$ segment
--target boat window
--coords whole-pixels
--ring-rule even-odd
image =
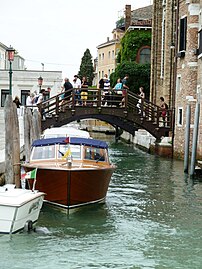
[[[54,159],[55,157],[55,149],[54,145],[50,145],[48,146],[34,147],[32,153],[33,151],[32,156],[32,160],[43,159]]]
[[[68,158],[68,156],[70,156],[75,160],[81,159],[81,146],[79,145],[60,145],[59,147],[58,154],[58,158],[63,158],[61,157]]]
[[[105,150],[103,149],[92,147],[85,147],[85,152],[84,159],[90,160],[94,160],[105,161]]]

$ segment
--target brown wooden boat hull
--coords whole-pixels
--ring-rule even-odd
[[[108,167],[108,168],[94,169],[66,169],[62,170],[54,169],[38,168],[37,172],[36,189],[43,192],[47,194],[45,198],[46,200],[56,206],[63,208],[75,208],[81,206],[100,202],[104,200],[106,196],[111,177],[115,167]],[[32,170],[31,167],[27,168],[25,166],[26,171]]]

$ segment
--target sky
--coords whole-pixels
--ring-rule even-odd
[[[19,55],[25,59],[25,65],[28,70],[42,70],[42,64],[43,62],[45,71],[62,71],[62,78],[67,77],[71,80],[75,74],[77,74],[80,68],[81,60],[87,48],[89,49],[93,59],[97,57],[97,46],[107,41],[107,37],[112,38],[112,31],[115,27],[116,22],[123,13],[125,9],[125,5],[131,5],[132,10],[152,4],[153,0],[59,0],[0,0],[1,11],[0,22],[1,27],[0,32],[0,42],[7,46],[11,46],[18,51]]]

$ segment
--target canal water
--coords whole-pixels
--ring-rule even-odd
[[[202,259],[201,255],[202,243],[202,183],[199,179],[191,180],[186,177],[183,172],[183,163],[179,161],[174,161],[145,153],[130,145],[126,145],[121,142],[115,143],[108,135],[105,139],[109,141],[111,161],[117,165],[117,169],[113,175],[105,204],[93,206],[76,212],[68,216],[46,206],[43,207],[35,232],[28,233],[24,232],[10,236],[6,235],[0,235],[0,269],[12,268],[25,269],[29,268],[46,269],[75,269],[79,268],[86,269],[90,268],[143,269],[202,269]]]

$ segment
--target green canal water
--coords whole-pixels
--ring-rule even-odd
[[[105,204],[83,209],[68,216],[44,205],[39,220],[36,226],[37,232],[28,233],[24,232],[10,236],[6,235],[0,235],[0,269],[14,268],[23,269],[33,268],[46,269],[80,268],[85,269],[90,268],[143,269],[202,269],[202,259],[201,255],[202,245],[202,182],[196,179],[192,181],[183,174],[183,162],[162,158],[145,153],[133,147],[120,142],[116,145],[112,140],[109,144],[111,161],[118,166],[112,178]]]

